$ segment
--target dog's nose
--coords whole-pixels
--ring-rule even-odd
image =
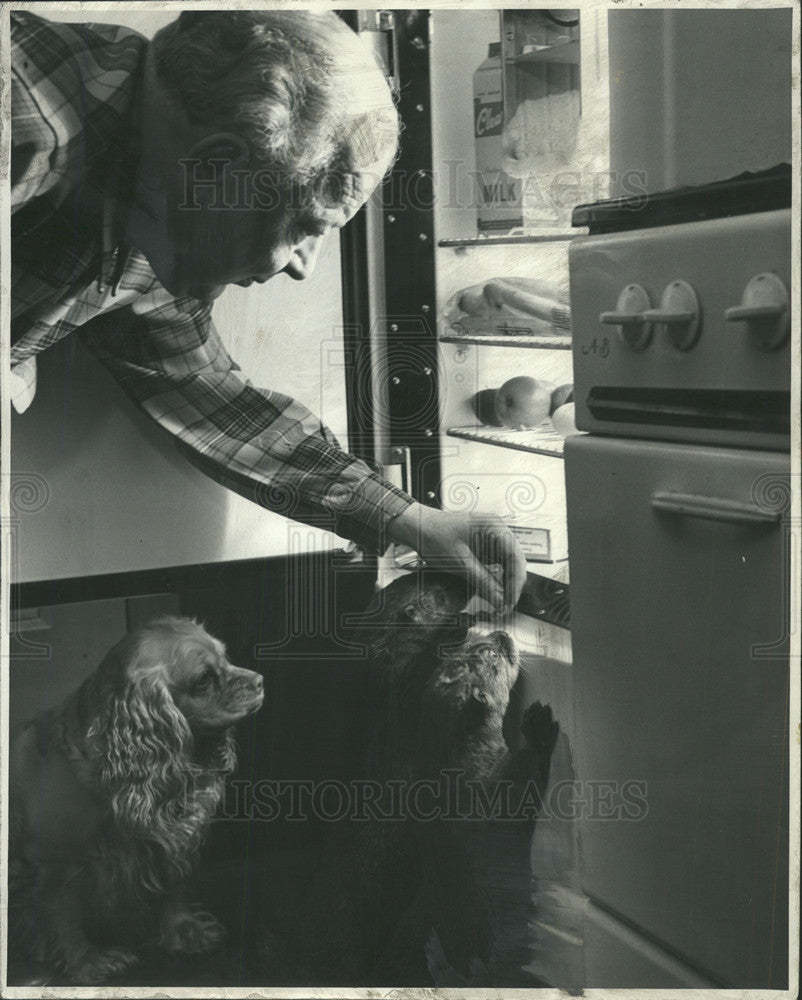
[[[255,675],[251,683],[253,688],[258,692],[263,690],[264,686],[263,678],[261,674],[255,674]]]

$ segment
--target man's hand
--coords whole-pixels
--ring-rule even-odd
[[[475,514],[470,516],[444,511],[414,502],[403,512],[391,521],[387,528],[387,536],[390,541],[411,546],[431,567],[464,574],[477,594],[500,611],[509,612],[515,607],[526,579],[526,561],[517,539],[499,517],[491,515]],[[501,567],[500,579],[490,570],[491,566]]]

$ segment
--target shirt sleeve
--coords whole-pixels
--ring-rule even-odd
[[[25,9],[10,12],[11,146],[10,167],[12,212],[43,196],[53,206],[59,205],[68,192],[84,185],[97,157],[106,153],[129,118],[148,40],[131,29],[116,25],[53,23]]]
[[[35,48],[33,33],[29,27],[29,19],[15,12],[12,16],[12,50],[11,105],[12,113],[10,169],[12,214],[35,197],[45,193],[58,182],[58,171],[53,167],[58,161],[60,148],[58,130],[62,127],[57,117],[48,114],[27,72],[31,67],[28,51],[28,46]],[[56,80],[50,89],[54,93],[59,90]]]
[[[145,412],[173,435],[189,459],[211,478],[241,495],[287,517],[335,532],[377,553],[386,548],[385,530],[390,521],[410,505],[411,497],[387,483],[364,462],[344,452],[330,430],[304,406],[288,396],[251,385],[228,356],[211,321],[211,306],[192,299],[172,300],[161,287],[124,308],[102,316],[81,330],[81,337]]]

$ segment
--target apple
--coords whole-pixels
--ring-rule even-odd
[[[554,390],[551,397],[550,416],[560,407],[567,403],[574,402],[574,388],[573,384],[565,384]]]
[[[466,291],[461,294],[458,301],[458,308],[463,312],[469,315],[476,316],[483,316],[487,311],[488,304],[483,295],[473,293]]]
[[[551,418],[555,429],[557,433],[564,437],[579,433],[576,427],[575,420],[575,405],[572,401],[559,407],[553,413]]]
[[[503,425],[516,429],[525,429],[540,425],[550,414],[551,394],[555,387],[552,383],[526,376],[517,376],[504,383],[496,393],[495,404],[496,419]]]
[[[496,416],[495,401],[498,390],[490,388],[482,390],[474,394],[472,401],[472,406],[475,414],[482,424],[494,426],[502,426]]]

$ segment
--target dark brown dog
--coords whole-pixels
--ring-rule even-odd
[[[469,631],[470,620],[461,613],[470,595],[458,578],[425,570],[398,579],[378,595],[376,606],[367,613],[356,635],[366,646],[373,697],[365,758],[365,774],[375,792],[369,816],[350,824],[340,823],[330,838],[325,856],[290,926],[265,932],[264,971],[269,980],[334,985],[360,985],[393,982],[409,985],[427,984],[424,948],[432,926],[454,966],[469,975],[474,956],[489,954],[490,933],[477,891],[474,869],[462,834],[440,816],[430,821],[419,814],[447,770],[461,770],[465,777],[492,783],[513,763],[502,734],[501,723],[518,670],[517,654],[507,633],[479,636]]]
[[[521,729],[527,741],[523,749],[512,754],[504,737],[504,719],[520,666],[516,647],[507,633],[498,630],[487,635],[470,633],[463,644],[442,656],[423,693],[417,744],[418,773],[422,776],[450,775],[449,812],[438,821],[416,829],[423,872],[422,892],[405,921],[406,948],[412,942],[431,951],[433,932],[450,969],[441,967],[438,986],[521,986],[527,983],[516,976],[527,962],[527,954],[516,954],[522,928],[526,929],[531,895],[529,876],[530,837],[546,791],[552,751],[559,731],[549,709],[536,702],[525,711]]]

